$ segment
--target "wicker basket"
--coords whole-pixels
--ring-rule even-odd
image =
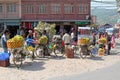
[[[69,58],[74,58],[74,49],[67,48],[65,49],[66,55],[66,57]]]
[[[24,41],[22,41],[10,42],[7,41],[7,47],[10,48],[18,48],[23,46],[24,45]]]
[[[2,67],[6,67],[10,65],[9,59],[5,60],[0,60],[0,66]]]

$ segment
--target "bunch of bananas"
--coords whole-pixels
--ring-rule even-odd
[[[26,49],[30,51],[34,51],[36,49],[34,47],[30,46],[26,46]]]
[[[24,38],[22,36],[18,35],[15,36],[7,41],[7,47],[10,48],[15,48],[22,47],[24,44]]]
[[[89,44],[90,43],[90,39],[88,38],[82,38],[78,40],[78,44]]]
[[[100,38],[99,42],[102,43],[106,43],[106,38]]]
[[[42,44],[47,44],[48,39],[47,36],[44,36],[40,37],[39,41],[41,45]]]

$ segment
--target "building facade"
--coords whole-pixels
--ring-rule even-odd
[[[116,0],[117,4],[117,12],[120,13],[120,0]],[[118,34],[120,38],[120,19],[118,19],[117,24],[116,24],[119,29],[119,34]]]
[[[91,7],[90,2],[92,0],[21,0],[21,22],[20,26],[24,26],[29,29],[30,28],[31,28],[35,27],[38,21],[44,21],[50,23],[56,23],[56,28],[57,32],[63,31],[64,29],[70,31],[71,26],[72,27],[75,27],[79,25],[80,26],[86,26],[90,21],[90,5]]]
[[[116,0],[117,4],[117,12],[119,12],[120,14],[120,0]]]
[[[0,0],[0,27],[3,32],[3,27],[6,28],[8,28],[11,32],[11,36],[15,35],[17,33],[17,29],[19,28],[21,17],[21,0]]]

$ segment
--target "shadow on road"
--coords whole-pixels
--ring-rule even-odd
[[[105,60],[101,57],[97,56],[93,57],[88,57],[88,59],[94,60],[98,60],[103,61]]]
[[[39,62],[33,61],[31,62],[24,62],[20,68],[17,70],[22,70],[31,71],[37,71],[45,69],[45,68],[42,66],[46,63],[42,61],[41,62],[37,61]],[[13,64],[11,63],[9,67],[7,68],[16,68],[17,69],[17,67]]]
[[[45,68],[42,66],[46,63],[42,61],[40,62],[32,61],[34,62],[25,62],[21,68],[22,70],[33,71],[37,71],[45,69]]]
[[[119,44],[117,41],[116,46],[119,46],[120,48],[120,42]]]

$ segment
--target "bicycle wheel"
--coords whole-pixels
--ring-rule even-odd
[[[76,55],[79,51],[79,46],[74,46],[74,52]]]
[[[19,68],[23,65],[22,64],[23,59],[21,54],[16,54],[18,53],[14,54],[13,55],[13,62],[16,67]]]
[[[63,52],[65,51],[64,48],[65,47],[56,46],[56,48],[54,50],[55,55],[60,57],[64,56],[65,53]]]
[[[88,49],[87,45],[82,45],[81,48],[80,53],[79,53],[81,58],[83,59],[87,57],[89,54],[90,56],[90,51]]]
[[[43,50],[44,58],[46,56],[50,56],[50,52],[48,46],[49,45],[45,45],[43,49],[44,51]]]
[[[37,47],[35,50],[35,52],[34,52],[37,57],[42,58],[44,57],[44,51],[42,45],[41,47]]]
[[[80,57],[83,59],[87,57],[87,55],[85,55],[81,50],[80,53]]]

